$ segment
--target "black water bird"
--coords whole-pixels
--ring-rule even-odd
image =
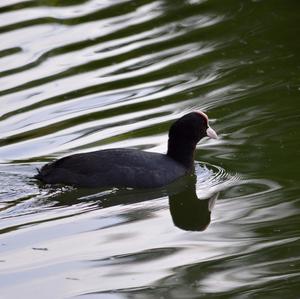
[[[172,124],[169,131],[168,148],[167,153],[163,154],[143,151],[135,149],[110,149],[78,154],[67,156],[45,165],[39,170],[35,178],[47,184],[61,184],[72,185],[78,187],[116,187],[149,188],[162,187],[189,173],[193,170],[194,160],[194,155],[197,143],[204,137],[217,138],[217,134],[209,125],[209,121],[206,114],[200,111],[186,114]]]

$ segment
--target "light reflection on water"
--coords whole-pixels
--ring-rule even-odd
[[[127,289],[141,287],[163,280],[178,268],[191,264],[214,261],[238,256],[242,253],[247,254],[257,251],[258,247],[268,246],[279,241],[270,242],[264,246],[261,241],[257,244],[257,235],[248,229],[242,231],[237,223],[246,227],[260,221],[261,217],[251,220],[254,216],[248,215],[252,208],[254,191],[258,200],[267,193],[274,193],[281,186],[266,180],[243,181],[240,177],[228,175],[223,169],[210,165],[196,164],[197,196],[217,198],[215,191],[219,193],[218,203],[215,209],[211,206],[205,204],[206,199],[198,200],[202,209],[196,220],[200,222],[201,235],[187,235],[174,228],[174,223],[180,227],[191,226],[192,212],[196,208],[193,204],[190,210],[184,206],[189,202],[190,190],[190,181],[182,183],[183,193],[180,199],[180,191],[169,190],[169,204],[166,195],[167,190],[155,191],[114,190],[97,192],[89,195],[87,191],[60,189],[38,189],[28,181],[28,187],[33,195],[23,185],[22,192],[32,197],[22,199],[19,193],[19,204],[11,197],[13,207],[8,207],[2,211],[3,217],[7,222],[3,230],[16,231],[3,238],[2,243],[3,272],[7,273],[1,287],[9,289],[19,283],[15,279],[16,273],[23,273],[26,286],[32,280],[45,288],[54,279],[64,280],[67,285],[76,283],[76,287],[70,294],[75,294],[93,291],[104,292],[115,289],[115,279],[119,279],[118,289]],[[236,281],[222,276],[222,284],[218,285],[219,291],[232,290],[241,279],[239,275]],[[25,167],[17,167],[8,179],[16,181],[22,171],[23,175],[19,180],[24,183],[24,176],[29,175],[32,170]],[[201,289],[212,290],[209,274],[201,283]],[[213,225],[207,229],[210,220],[205,223],[204,205],[211,213]],[[174,202],[177,207],[177,215],[174,211]],[[101,285],[95,283],[101,277]],[[45,282],[37,278],[44,276]],[[21,290],[13,288],[17,294]],[[12,195],[9,189],[5,193]],[[248,280],[248,271],[244,279]],[[237,200],[241,203],[236,207]],[[218,275],[224,275],[219,270]],[[169,205],[173,219],[170,215]],[[60,289],[54,291],[60,293]]]
[[[5,298],[53,298],[82,296],[93,298],[246,298],[297,298],[299,291],[298,190],[299,176],[297,115],[299,115],[297,75],[296,36],[294,9],[275,0],[271,11],[261,0],[242,4],[231,0],[225,6],[211,1],[74,1],[17,1],[1,1],[0,8],[0,197],[0,277],[1,295]],[[114,147],[131,147],[160,152],[166,152],[167,131],[172,121],[184,114],[197,109],[206,110],[221,139],[200,141],[196,155],[195,175],[159,190],[79,190],[68,187],[51,188],[37,184],[31,177],[42,163],[67,154]]]

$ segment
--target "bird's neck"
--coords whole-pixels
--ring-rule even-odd
[[[194,164],[194,156],[196,145],[197,144],[186,141],[188,142],[177,142],[170,138],[169,137],[168,144],[168,148],[167,155],[173,159],[174,160],[178,162],[188,169],[192,168]]]

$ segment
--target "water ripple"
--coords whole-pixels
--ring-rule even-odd
[[[299,89],[297,70],[297,3],[292,9],[281,1],[275,1],[271,8],[262,1],[220,3],[202,0],[171,1],[87,0],[60,1],[2,0],[0,4],[0,234],[0,279],[1,295],[8,298],[53,298],[83,296],[102,298],[116,297],[129,298],[263,298],[272,296],[275,289],[279,297],[298,298],[299,230],[298,168],[297,124]],[[166,149],[168,128],[173,121],[186,113],[198,109],[206,111],[220,139],[201,141],[196,152],[195,176],[189,176],[162,190],[85,190],[68,187],[53,188],[39,185],[31,177],[44,162],[69,154],[115,147],[131,147],[163,153]]]

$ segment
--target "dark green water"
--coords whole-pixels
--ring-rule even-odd
[[[79,1],[72,0],[1,0],[0,6],[0,298],[172,298],[299,298],[300,288],[299,221],[300,201],[299,183],[300,179],[300,102],[300,2],[295,0],[253,1],[174,0],[150,1],[102,0]],[[191,179],[180,181],[162,190],[83,190],[41,187],[31,178],[37,168],[47,161],[67,154],[114,147],[131,147],[160,152],[166,151],[167,132],[171,121],[192,110],[205,110],[220,137],[217,141],[201,140],[196,155],[196,187]]]

